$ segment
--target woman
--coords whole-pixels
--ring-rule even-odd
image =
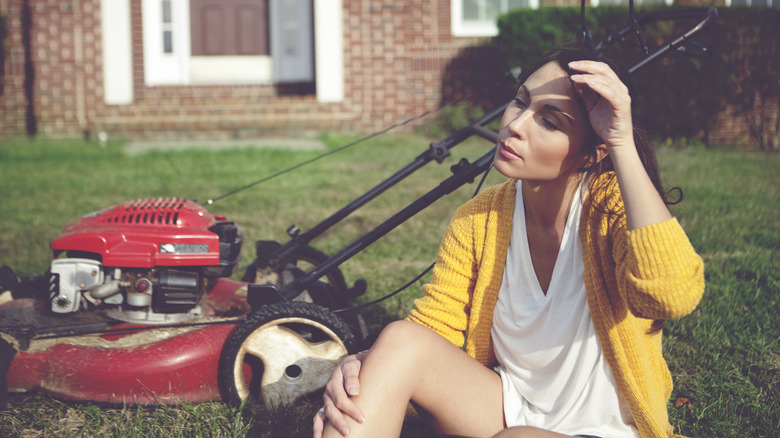
[[[408,403],[428,413],[442,434],[465,436],[538,437],[581,436],[616,437],[664,437],[673,435],[665,407],[673,385],[661,351],[661,327],[664,320],[683,316],[695,308],[704,290],[703,263],[666,207],[650,142],[633,128],[629,90],[612,67],[584,49],[566,48],[550,53],[528,74],[502,119],[494,167],[510,181],[486,190],[459,209],[442,241],[432,279],[408,318],[386,326],[369,352],[344,358],[325,389],[324,406],[314,417],[314,436],[399,436]]]

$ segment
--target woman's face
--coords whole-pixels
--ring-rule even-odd
[[[589,123],[587,115],[582,113],[573,96],[574,91],[567,73],[554,62],[546,64],[529,76],[525,83],[519,87],[515,100],[506,109],[502,119],[494,165],[498,171],[505,176],[538,183],[566,180],[585,164],[587,157],[581,150],[585,135],[585,123]]]

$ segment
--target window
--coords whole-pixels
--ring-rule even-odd
[[[161,25],[163,36],[163,53],[168,54],[173,53],[173,35],[171,15],[171,0],[162,0],[162,21]]]
[[[726,0],[725,6],[743,6],[762,7],[773,8],[777,9],[780,8],[780,0]]]
[[[539,7],[539,0],[452,0],[451,6],[452,24],[452,31],[454,36],[495,36],[498,32],[496,21],[499,15],[521,8],[530,8],[534,9]]]
[[[189,12],[189,3],[185,0],[144,0],[142,3],[145,81],[146,85],[163,85],[189,83],[189,21],[187,17]]]
[[[454,36],[470,37],[475,36],[496,36],[498,32],[496,23],[498,16],[516,9],[525,8],[533,9],[550,6],[561,7],[565,6],[574,7],[581,5],[581,0],[451,0],[451,20],[452,32]],[[627,5],[629,0],[586,0],[587,4],[591,6],[608,5]],[[635,0],[635,5],[661,3],[671,5],[673,0]],[[730,0],[734,1],[747,1],[762,2],[773,1],[780,2],[780,0]]]
[[[605,6],[622,5],[627,6],[629,2],[626,0],[590,0],[590,5],[594,7],[601,6]],[[669,6],[673,5],[673,0],[635,0],[634,2],[635,6],[657,4],[665,4]]]
[[[166,85],[254,83],[289,82],[309,82],[314,80],[312,0],[142,0],[145,82],[147,86]]]

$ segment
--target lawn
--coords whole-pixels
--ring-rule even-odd
[[[659,148],[659,159],[667,184],[683,187],[686,199],[672,209],[706,263],[707,291],[695,313],[666,325],[664,349],[676,384],[670,403],[671,420],[678,432],[693,437],[772,437],[780,427],[779,377],[780,361],[780,315],[777,249],[780,245],[780,176],[780,155],[693,147]],[[220,150],[157,151],[134,155],[124,154],[121,142],[103,147],[84,141],[5,140],[0,146],[0,265],[9,265],[21,274],[43,274],[51,257],[47,244],[69,223],[88,212],[131,199],[164,196],[194,197],[202,203],[267,176],[325,152],[251,148]],[[35,394],[11,394],[7,409],[0,413],[0,436],[19,437],[54,436],[215,436],[309,436],[310,419],[319,404],[316,396],[279,410],[256,408],[241,412],[217,402],[178,406],[113,409],[87,404],[74,404]],[[385,135],[317,161],[305,167],[217,201],[208,210],[238,222],[245,230],[243,265],[251,261],[253,240],[287,240],[285,229],[293,223],[305,231],[413,159],[426,148],[429,140],[413,135]],[[469,185],[439,201],[341,266],[348,283],[364,277],[370,287],[359,303],[383,296],[415,276],[433,261],[440,238],[454,209],[470,197],[475,185]],[[338,224],[312,243],[326,254],[332,255],[450,175],[448,167],[464,155],[473,161],[491,146],[479,140],[458,146],[444,165],[430,164]],[[363,311],[372,332],[407,313],[422,287],[418,282],[403,293]],[[324,136],[325,147],[332,150],[354,139],[348,136]],[[404,437],[426,436],[426,429],[413,424],[405,430]],[[501,177],[493,173],[488,183],[500,183]]]

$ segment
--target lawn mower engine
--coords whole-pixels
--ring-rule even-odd
[[[233,275],[239,259],[243,237],[240,227],[220,216],[214,216],[193,200],[178,198],[158,198],[126,202],[85,216],[68,226],[50,245],[55,255],[48,274],[48,305],[53,313],[65,314],[88,310],[104,310],[109,317],[122,321],[154,324],[186,321],[202,315],[200,302],[205,294],[209,280]]]

